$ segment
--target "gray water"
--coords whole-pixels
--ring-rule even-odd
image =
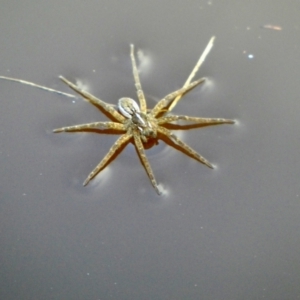
[[[73,81],[79,81],[92,93],[107,102],[116,104],[120,97],[136,98],[129,55],[129,44],[133,43],[143,55],[140,78],[150,106],[168,93],[181,87],[211,37],[216,36],[215,45],[196,77],[208,77],[207,82],[184,97],[174,109],[174,113],[194,116],[231,118],[237,120],[237,124],[216,126],[177,132],[179,137],[209,160],[216,168],[212,170],[163,143],[146,151],[157,180],[166,192],[164,196],[157,196],[131,144],[85,188],[81,183],[108,151],[118,136],[89,133],[52,134],[53,128],[108,119],[97,109],[81,99],[76,100],[13,82],[0,81],[0,159],[1,163],[0,200],[0,299],[221,299],[300,299],[300,196],[299,179],[300,173],[299,152],[300,74],[299,1],[262,1],[258,2],[222,1],[40,1],[26,0],[21,2],[7,1],[1,5],[0,75],[21,78],[66,92],[73,92],[57,78],[61,74]]]

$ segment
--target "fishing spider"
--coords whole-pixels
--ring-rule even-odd
[[[61,132],[92,131],[109,131],[122,134],[113,145],[101,161],[88,176],[83,184],[85,186],[103,169],[108,165],[111,161],[130,141],[134,143],[136,150],[150,180],[157,193],[161,193],[148,160],[145,154],[145,147],[148,143],[162,139],[167,142],[171,146],[211,168],[213,168],[211,163],[172,133],[169,129],[186,129],[204,126],[220,124],[233,124],[235,120],[216,118],[204,118],[181,115],[174,115],[168,114],[175,106],[183,95],[205,81],[205,77],[191,83],[191,81],[213,45],[214,37],[211,39],[183,87],[169,94],[163,98],[155,105],[153,109],[148,109],[143,91],[141,85],[134,54],[134,47],[132,44],[130,54],[136,91],[139,101],[139,106],[132,98],[121,98],[118,102],[118,111],[115,106],[99,99],[61,76],[58,77],[77,93],[104,112],[111,120],[107,122],[96,122],[64,127],[52,130],[56,133]],[[70,97],[76,96],[55,90],[26,81],[19,79],[4,76],[0,76],[0,79],[14,81],[33,86],[49,91],[54,92]],[[180,120],[189,121],[194,123],[184,127],[171,123]]]
[[[143,91],[141,85],[134,54],[134,47],[132,44],[130,54],[136,91],[139,101],[139,106],[132,98],[121,98],[118,102],[118,111],[114,106],[103,101],[83,90],[62,76],[59,78],[64,82],[72,89],[92,104],[103,109],[113,121],[103,122],[96,122],[64,127],[52,130],[54,133],[96,130],[112,130],[122,134],[113,145],[101,161],[88,176],[83,184],[85,186],[105,167],[121,148],[131,141],[133,141],[137,152],[151,182],[157,193],[161,194],[156,180],[149,162],[145,153],[144,145],[150,141],[158,138],[168,140],[173,147],[182,151],[210,168],[214,168],[211,163],[182,141],[167,128],[173,122],[179,120],[190,121],[202,126],[220,124],[234,124],[233,120],[217,118],[203,118],[180,115],[172,115],[168,113],[172,104],[185,94],[206,80],[202,78],[186,85],[162,98],[152,109],[148,109]]]

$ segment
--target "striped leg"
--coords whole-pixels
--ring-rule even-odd
[[[85,91],[81,89],[77,86],[62,76],[59,76],[60,79],[76,92],[86,99],[87,100],[94,105],[102,107],[105,111],[112,115],[114,118],[120,122],[123,122],[125,119],[125,117],[120,114],[113,106],[99,99],[86,91]]]
[[[158,187],[158,185],[155,179],[154,174],[151,167],[149,162],[146,156],[144,149],[143,144],[139,135],[137,134],[133,134],[133,136],[135,143],[136,148],[143,165],[152,184],[158,195],[162,194]]]
[[[234,124],[235,122],[234,120],[219,118],[205,118],[195,117],[180,115],[172,115],[168,116],[162,117],[158,119],[158,124],[160,125],[172,122],[179,120],[182,120],[192,122],[199,124],[217,125],[218,124]]]
[[[213,169],[213,165],[211,163],[198,153],[189,146],[182,141],[170,131],[167,129],[163,127],[159,126],[157,130],[163,135],[165,136],[177,144],[182,151],[183,149],[183,152],[187,152],[189,154],[195,159],[200,162]]]
[[[134,55],[134,46],[132,43],[130,46],[131,51],[130,52],[131,61],[132,63],[133,75],[135,83],[135,86],[137,91],[137,95],[139,99],[140,104],[140,108],[143,113],[146,113],[147,111],[146,102],[144,94],[142,89],[140,80],[137,67],[136,62]]]
[[[114,122],[96,122],[92,123],[81,124],[77,125],[58,128],[53,130],[54,133],[65,132],[73,132],[86,130],[91,129],[110,129],[118,131],[126,131],[125,125],[123,124],[118,123]]]
[[[89,182],[92,179],[105,167],[107,163],[113,156],[120,147],[129,141],[133,134],[125,133],[116,141],[105,156],[101,161],[93,170],[88,176],[84,182],[83,185],[86,186]]]

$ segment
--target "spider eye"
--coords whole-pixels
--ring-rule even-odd
[[[133,99],[129,98],[120,98],[118,102],[118,108],[122,115],[128,118],[132,118],[133,115],[140,112],[140,109],[138,105]]]

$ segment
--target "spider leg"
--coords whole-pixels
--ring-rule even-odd
[[[206,57],[209,53],[212,47],[213,47],[213,44],[215,37],[214,35],[210,40],[205,49],[201,55],[199,59],[196,64],[191,73],[187,79],[183,87],[185,87],[189,84],[196,74],[204,61]],[[177,96],[171,104],[168,109],[168,111],[171,111],[177,104],[178,103],[182,96],[180,95],[178,96]]]
[[[86,99],[91,103],[96,106],[100,106],[101,107],[107,112],[113,116],[114,118],[120,122],[123,122],[125,119],[125,117],[120,114],[112,105],[108,104],[105,102],[94,96],[88,92],[81,89],[77,86],[62,76],[59,76],[60,79],[65,83],[72,89]]]
[[[127,142],[128,142],[132,135],[131,133],[125,133],[115,142],[108,152],[101,161],[93,170],[88,176],[84,182],[83,185],[86,186],[89,182],[92,179],[104,168],[107,163],[113,156],[119,148]]]
[[[54,133],[65,132],[70,132],[81,131],[91,129],[110,129],[118,131],[126,131],[125,125],[120,123],[112,122],[95,122],[93,123],[80,124],[78,125],[70,126],[58,128],[53,130]]]
[[[184,87],[181,88],[169,94],[159,101],[155,106],[150,112],[149,114],[153,117],[154,117],[161,112],[161,110],[170,104],[178,95],[182,95],[188,92],[197,86],[205,81],[205,78],[201,78],[201,79],[195,81],[189,84],[188,86]]]
[[[179,148],[188,153],[195,159],[209,167],[213,169],[213,165],[211,163],[198,153],[189,146],[182,141],[175,135],[172,132],[165,128],[160,126],[158,126],[157,131],[171,140],[176,143],[179,147]]]
[[[235,122],[234,120],[219,118],[205,118],[195,117],[180,115],[170,115],[168,116],[162,117],[157,120],[159,125],[161,125],[167,123],[168,123],[179,120],[183,120],[197,123],[198,124],[206,124],[210,125],[225,124],[234,124]]]
[[[50,88],[31,82],[20,79],[3,76],[0,76],[0,79],[2,79],[10,81],[18,82],[23,84],[28,85],[41,89],[51,92],[52,92],[69,97],[74,98],[76,98],[76,96],[71,94],[66,93]]]
[[[143,165],[152,184],[158,195],[162,194],[158,187],[158,185],[155,179],[154,174],[151,167],[149,162],[146,156],[144,149],[143,144],[139,135],[135,133],[133,133],[133,136],[136,148]]]
[[[139,99],[140,104],[140,108],[143,113],[146,113],[147,110],[145,97],[142,89],[140,80],[137,67],[136,62],[134,55],[134,46],[132,43],[130,46],[131,51],[130,52],[131,61],[132,63],[133,75],[135,83],[135,86],[137,91],[137,95]]]

